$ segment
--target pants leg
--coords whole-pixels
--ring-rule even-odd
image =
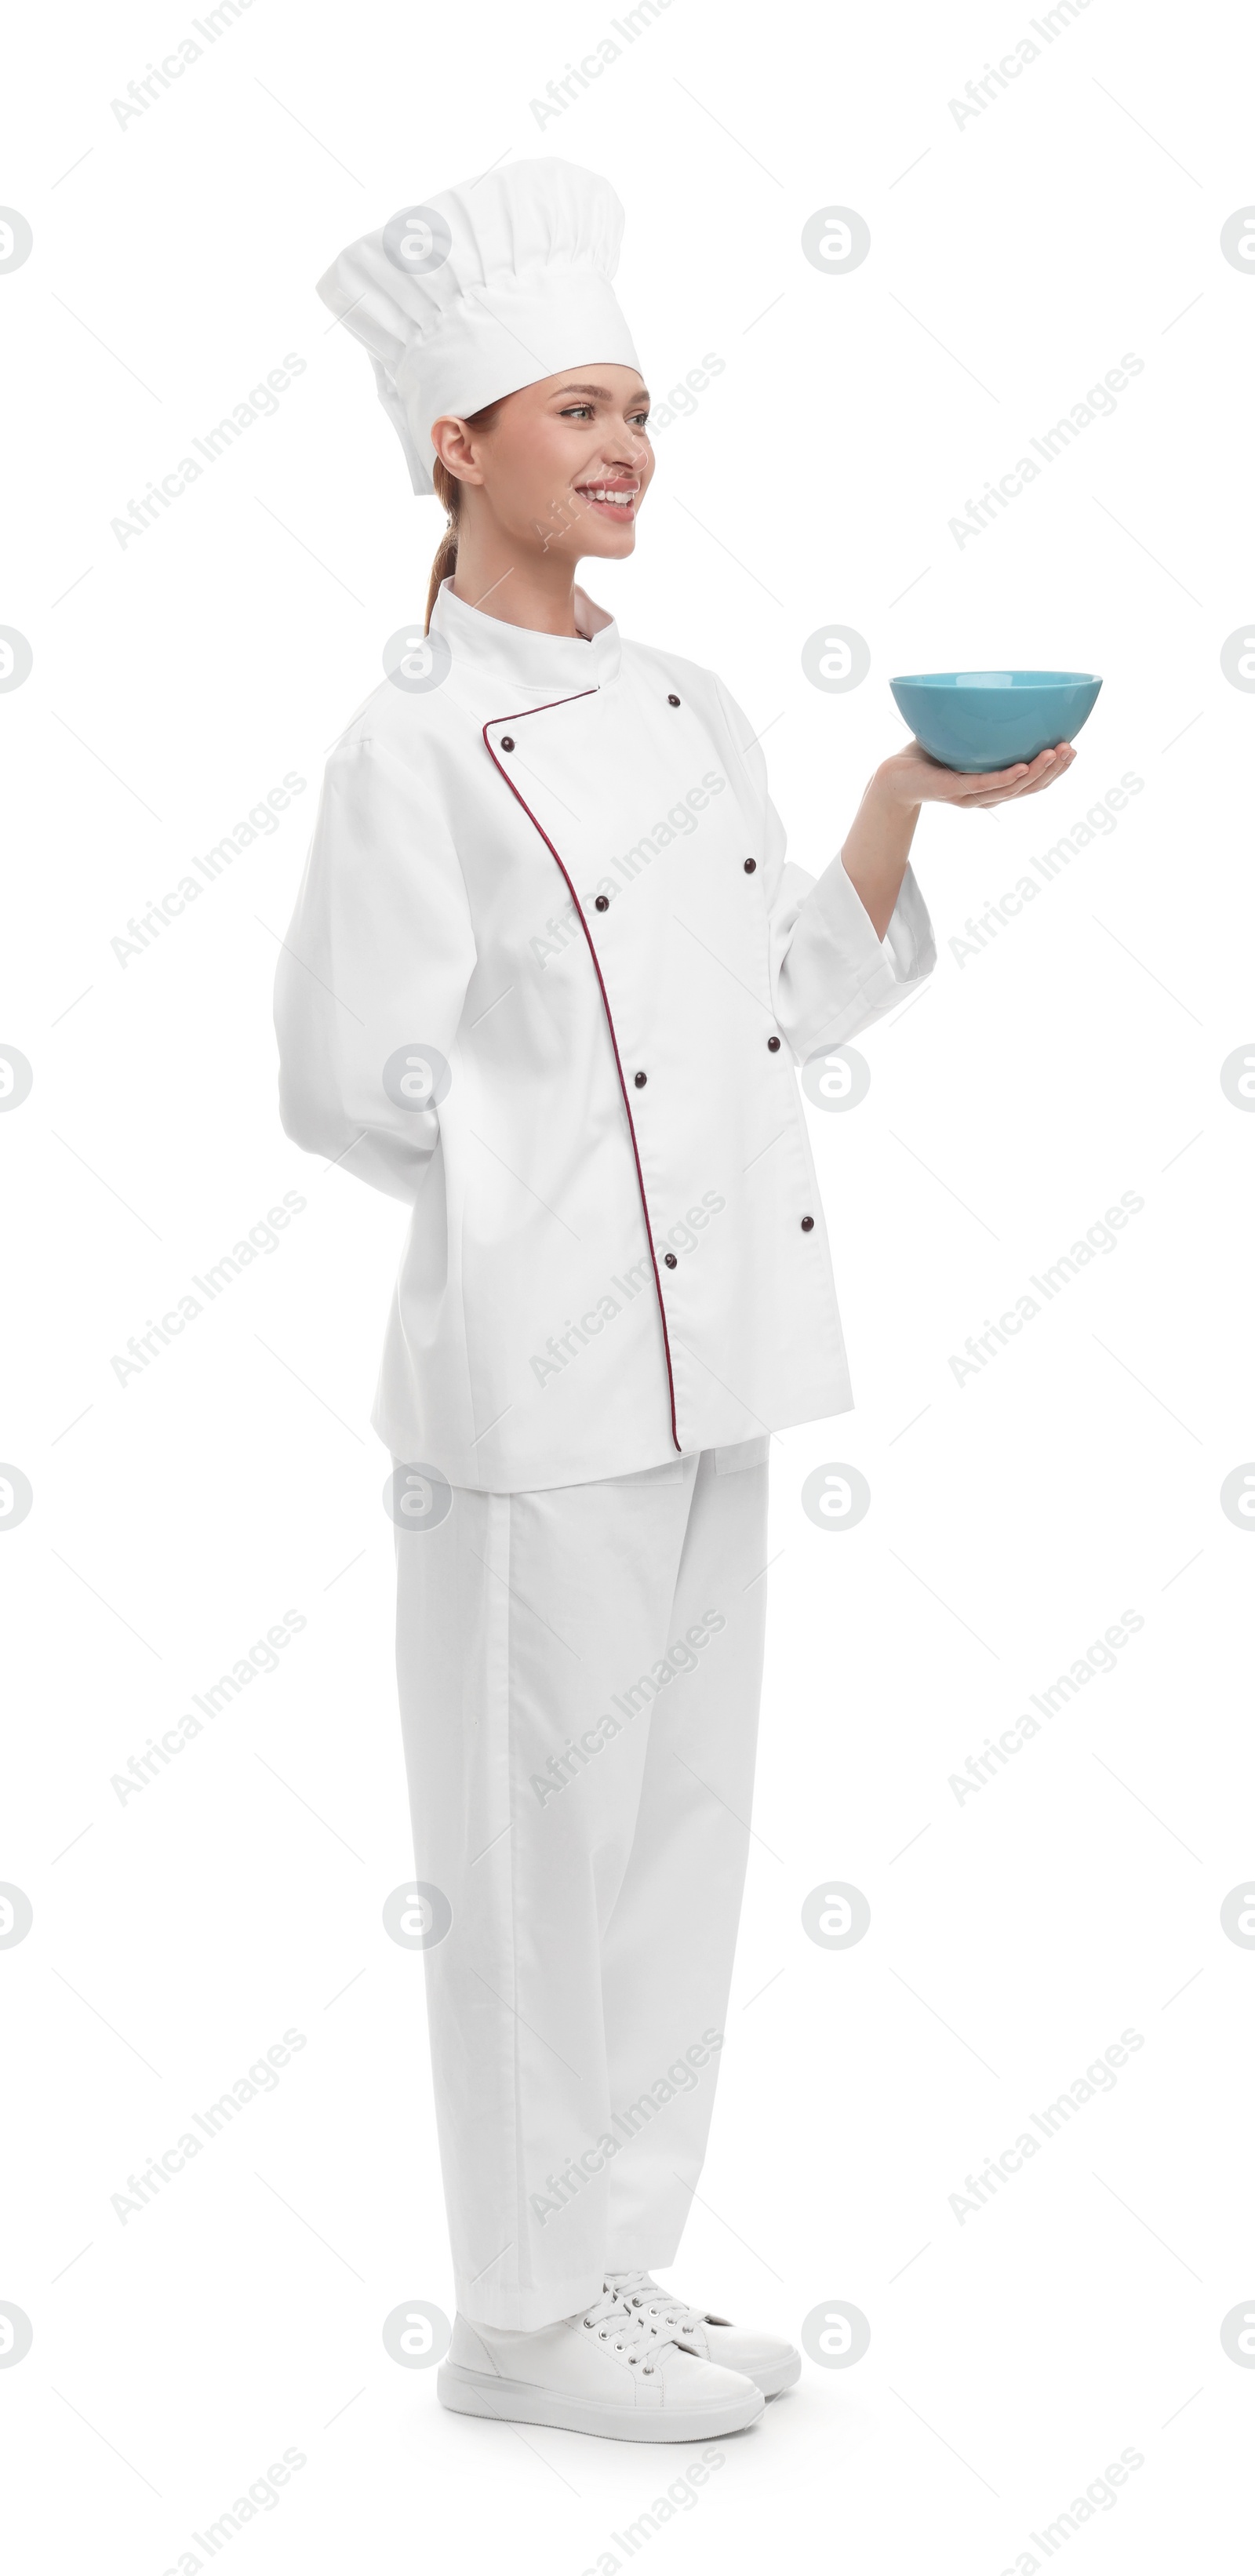
[[[632,1851],[603,1945],[602,1971],[612,2113],[621,2148],[610,2168],[607,2262],[613,2270],[672,2264],[706,2152],[746,1868],[764,1647],[768,1470],[764,1442],[701,1455],[671,1616],[670,1643],[682,1666],[652,1710]]]
[[[761,1653],[761,1592],[734,1590],[722,1563],[734,1541],[747,1580],[762,1564],[750,1541],[751,1497],[766,1469],[718,1478],[704,1457],[639,1477],[521,1496],[458,1491],[442,1524],[398,1537],[398,1671],[418,1877],[442,1889],[452,1908],[451,1930],[425,1955],[436,2108],[459,2308],[474,2320],[526,2329],[576,2311],[599,2293],[614,2233],[647,2239],[656,2262],[682,2215],[662,2142],[690,2183],[700,2165],[712,2085],[669,2084],[664,2068],[721,2025],[744,1862],[744,1831],[673,1757],[662,1714],[685,1691],[693,1695],[674,1743],[744,1815]],[[652,2153],[637,2142],[647,2081],[656,2115],[675,2110]],[[704,1608],[724,1615],[698,1648],[683,1641],[678,1610],[695,1634]],[[719,1744],[717,1646],[735,1718]],[[635,2176],[626,2195],[616,2185],[621,2155]]]

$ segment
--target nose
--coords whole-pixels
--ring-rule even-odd
[[[619,462],[635,473],[648,470],[650,451],[647,436],[628,423],[624,423],[608,441],[605,452],[606,462]]]

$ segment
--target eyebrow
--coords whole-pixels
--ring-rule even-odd
[[[589,384],[571,384],[559,389],[558,399],[565,394],[579,394],[610,402],[614,400],[613,394],[606,387]],[[648,404],[651,398],[647,390],[643,389],[632,397],[632,407],[638,407],[642,404]]]

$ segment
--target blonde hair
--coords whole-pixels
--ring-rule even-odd
[[[455,571],[458,551],[458,525],[461,508],[462,484],[448,470],[438,456],[431,467],[434,489],[446,512],[446,524],[440,539],[432,565],[426,611],[426,631],[430,630],[430,620],[437,596],[445,579]],[[467,425],[475,429],[492,430],[500,405],[498,400],[465,417]]]

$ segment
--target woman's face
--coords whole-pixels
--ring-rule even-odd
[[[462,505],[482,514],[516,545],[576,559],[586,556],[620,559],[634,550],[636,518],[656,462],[646,428],[650,398],[637,371],[601,361],[570,368],[500,400],[492,428],[479,430],[446,417],[432,429],[438,454],[467,491]]]

